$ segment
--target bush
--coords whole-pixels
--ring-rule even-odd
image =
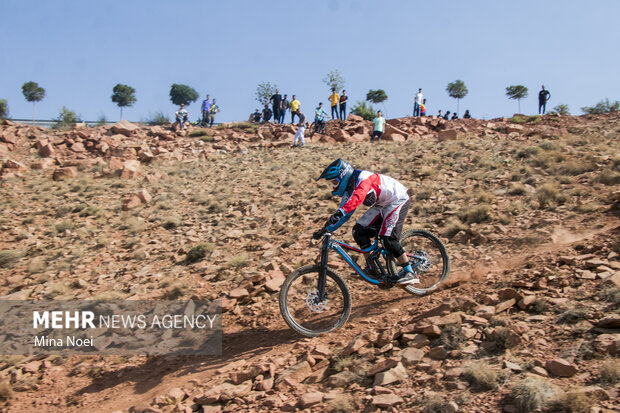
[[[600,382],[607,385],[615,385],[620,379],[620,363],[613,359],[603,362],[599,370]]]
[[[613,171],[609,170],[605,170],[601,172],[599,176],[599,180],[602,184],[607,185],[613,185],[620,184],[620,173]]]
[[[536,192],[536,195],[541,207],[544,207],[555,202],[558,196],[558,189],[556,184],[550,183],[546,183],[539,188]]]
[[[12,267],[14,263],[18,261],[21,255],[19,252],[10,250],[4,250],[0,251],[0,268],[8,268]]]
[[[586,107],[582,107],[581,110],[586,114],[602,114],[617,111],[620,109],[620,101],[616,101],[613,103],[610,102],[609,99],[599,101],[595,106]]]
[[[167,115],[166,116],[163,112],[159,111],[152,115],[149,112],[149,116],[146,121],[146,124],[153,126],[157,125],[161,125],[168,124],[171,122]]]
[[[552,109],[552,113],[556,113],[562,115],[570,115],[569,106],[565,104],[559,104]]]
[[[473,391],[486,391],[495,389],[498,384],[497,374],[487,363],[480,361],[469,365],[464,372],[464,378],[471,386]]]
[[[465,209],[462,213],[463,215],[464,221],[470,224],[475,223],[479,223],[484,222],[490,220],[491,216],[490,211],[490,206],[485,204],[486,205],[480,205]]]
[[[551,401],[557,397],[558,389],[546,381],[533,377],[524,378],[511,388],[511,395],[519,412],[527,413],[541,409],[549,405]]]
[[[61,112],[60,112],[55,124],[53,126],[54,129],[69,129],[73,127],[77,123],[81,121],[79,115],[63,106]]]
[[[558,411],[569,413],[589,413],[591,407],[597,402],[592,398],[588,397],[584,392],[568,392],[563,395],[553,402],[551,408]]]
[[[211,243],[204,243],[197,245],[190,249],[187,254],[186,258],[188,263],[193,263],[201,260],[209,254],[213,252],[215,245]]]
[[[359,101],[351,108],[351,113],[362,117],[363,119],[371,121],[376,117],[376,112],[374,108],[369,104],[363,101]]]
[[[0,99],[0,120],[3,120],[7,118],[9,114],[9,110],[8,108],[7,101],[4,99]]]

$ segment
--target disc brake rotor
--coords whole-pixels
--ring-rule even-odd
[[[423,251],[416,251],[412,254],[407,254],[410,260],[411,261],[416,264],[415,268],[420,271],[428,271],[432,265],[432,261],[430,256],[427,252]]]
[[[306,298],[306,302],[307,306],[311,311],[316,312],[320,312],[324,311],[327,305],[327,298],[322,301],[318,301],[318,290],[313,288],[308,294]]]

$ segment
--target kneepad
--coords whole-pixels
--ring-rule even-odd
[[[385,248],[392,254],[395,256],[393,257],[399,257],[405,253],[405,252],[403,248],[400,244],[397,239],[391,236],[381,236],[381,239]]]
[[[353,228],[352,232],[354,239],[359,246],[363,249],[370,247],[371,243],[371,236],[373,236],[375,232],[373,229],[366,227],[356,223]]]

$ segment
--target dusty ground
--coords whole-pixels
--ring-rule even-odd
[[[317,137],[304,149],[291,149],[286,128],[224,127],[214,131],[195,130],[185,137],[146,128],[129,133],[124,147],[101,148],[112,131],[56,133],[14,125],[3,126],[0,141],[4,141],[0,229],[0,295],[16,299],[129,298],[133,299],[222,298],[225,306],[222,357],[1,357],[0,364],[2,411],[264,411],[268,410],[349,411],[533,411],[537,408],[588,412],[591,406],[618,410],[620,267],[620,195],[619,113],[593,117],[538,117],[419,126],[409,119],[395,120],[392,142],[356,142],[361,122],[333,125],[331,137]],[[312,262],[318,250],[306,247],[308,238],[337,207],[327,185],[313,180],[335,157],[344,157],[357,167],[391,175],[409,187],[413,203],[405,226],[429,229],[444,241],[452,259],[452,272],[445,288],[425,297],[410,296],[400,290],[381,291],[348,276],[354,306],[350,321],[340,330],[316,339],[305,339],[290,331],[279,315],[276,284],[296,267]],[[207,258],[188,265],[186,253],[199,244],[207,244]],[[51,179],[54,169],[76,165],[69,179]],[[51,141],[56,155],[43,157],[41,148]],[[337,235],[351,242],[350,223]],[[43,169],[29,168],[47,159],[54,161]],[[332,263],[342,276],[349,273],[342,263]],[[135,200],[145,190],[147,198]]]

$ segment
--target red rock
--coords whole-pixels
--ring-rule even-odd
[[[311,407],[318,404],[322,402],[324,397],[324,393],[320,392],[310,392],[312,393],[307,393],[302,396],[301,397],[298,402],[298,406],[303,409]]]
[[[439,131],[438,136],[437,135],[439,141],[454,140],[458,139],[457,138],[457,131],[454,129],[449,129],[445,130]]]
[[[555,376],[562,377],[570,377],[577,373],[577,368],[571,363],[561,358],[557,358],[552,360],[547,361],[545,365],[546,370]]]
[[[594,340],[593,344],[594,348],[598,350],[602,354],[616,355],[620,347],[620,334],[601,334]]]
[[[431,326],[426,327],[421,333],[429,338],[436,338],[440,336],[441,334],[441,328],[435,325],[431,325]]]
[[[395,367],[389,370],[382,372],[376,374],[375,377],[373,387],[378,385],[383,386],[392,383],[404,380],[408,377],[407,371],[402,363],[398,363]]]
[[[81,153],[81,152],[85,152],[86,150],[82,142],[77,142],[72,145],[71,145],[70,149],[74,152]]]
[[[122,208],[122,209],[126,211],[129,210],[134,209],[142,205],[143,202],[141,198],[136,194],[130,194],[125,198],[123,199]]]
[[[392,393],[388,394],[381,394],[375,395],[372,399],[372,405],[381,408],[389,408],[393,406],[403,403],[404,400],[399,396],[395,394]]]
[[[3,167],[7,169],[22,170],[26,169],[26,167],[23,163],[19,162],[9,159],[4,162]]]
[[[139,192],[135,194],[140,198],[142,202],[147,203],[149,203],[152,199],[152,197],[146,189],[143,189]]]
[[[46,169],[54,165],[55,163],[54,159],[49,158],[45,158],[35,162],[31,165],[32,170],[33,169]]]
[[[399,362],[399,360],[395,358],[386,358],[388,359],[383,359],[376,362],[367,372],[367,376],[373,376],[378,373],[392,368],[396,366]]]
[[[44,158],[48,158],[53,156],[55,152],[55,149],[53,145],[49,143],[48,143],[43,146],[39,148],[39,155]]]
[[[57,168],[53,173],[53,180],[58,181],[58,180],[71,179],[75,178],[77,176],[78,172],[76,167],[64,167],[62,168]]]
[[[115,134],[120,134],[128,137],[134,134],[139,128],[134,124],[126,120],[121,120],[112,126],[111,131]]]
[[[122,171],[120,177],[123,179],[132,179],[138,177],[140,174],[140,162],[137,160],[128,160],[124,162]]]
[[[249,296],[249,292],[244,288],[238,288],[231,290],[229,293],[229,297],[232,298],[237,299],[244,298]]]

